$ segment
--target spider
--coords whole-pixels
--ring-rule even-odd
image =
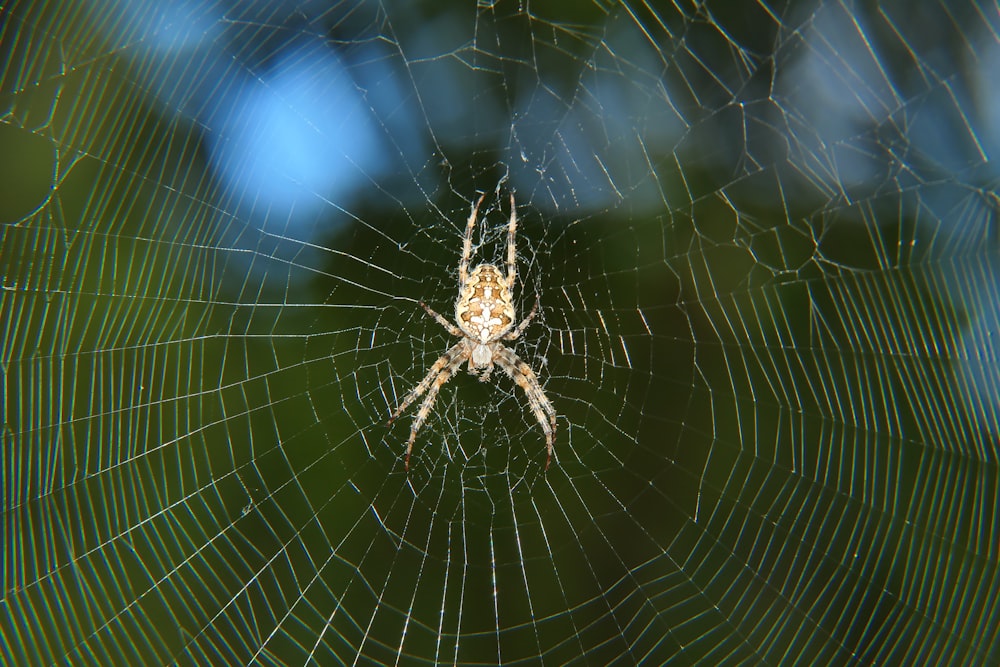
[[[516,216],[514,194],[510,194],[511,212],[508,229],[506,277],[494,264],[479,264],[470,273],[468,267],[472,249],[472,237],[479,209],[485,198],[485,192],[475,204],[467,222],[459,268],[459,289],[455,307],[455,325],[421,301],[420,306],[452,335],[460,340],[439,357],[421,381],[404,398],[389,419],[388,426],[418,398],[426,393],[412,424],[406,450],[405,469],[409,471],[409,462],[414,440],[432,408],[439,390],[464,363],[468,361],[468,371],[484,382],[488,380],[495,364],[500,367],[524,390],[530,407],[545,435],[547,447],[546,471],[550,465],[556,426],[556,412],[540,385],[534,371],[502,342],[518,339],[536,315],[540,306],[537,298],[529,314],[515,328],[514,323],[513,289],[516,281]]]

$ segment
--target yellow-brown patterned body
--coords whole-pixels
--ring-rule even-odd
[[[465,334],[481,346],[500,338],[510,330],[513,325],[515,316],[510,287],[498,268],[490,264],[482,264],[473,270],[456,303],[456,322]]]
[[[410,455],[417,433],[429,415],[439,390],[467,360],[469,372],[485,382],[490,376],[494,366],[499,366],[525,393],[531,410],[543,430],[546,440],[546,470],[551,460],[556,428],[556,412],[543,390],[533,370],[502,342],[517,340],[538,313],[539,303],[537,296],[529,314],[514,327],[513,293],[517,278],[515,238],[517,223],[514,195],[510,195],[511,212],[508,227],[506,275],[494,264],[480,264],[469,272],[469,263],[473,253],[472,239],[480,206],[485,198],[484,193],[474,205],[466,225],[458,271],[459,294],[455,304],[455,325],[420,301],[425,311],[452,335],[460,338],[431,367],[423,379],[402,400],[390,417],[389,425],[415,400],[426,393],[411,427],[405,458],[405,469],[409,470]]]

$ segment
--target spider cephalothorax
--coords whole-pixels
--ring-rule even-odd
[[[525,392],[531,409],[546,436],[547,450],[546,470],[550,464],[556,425],[556,415],[553,407],[542,389],[534,371],[501,341],[517,339],[537,314],[538,299],[527,317],[514,327],[513,289],[516,282],[516,216],[514,196],[510,195],[511,213],[508,229],[506,277],[494,264],[480,264],[469,273],[468,265],[472,250],[472,235],[485,193],[477,201],[467,222],[459,268],[459,292],[455,307],[456,326],[422,302],[420,304],[433,318],[459,340],[436,361],[420,383],[403,399],[390,418],[389,425],[416,399],[427,392],[412,425],[406,453],[405,467],[408,471],[412,446],[418,431],[428,416],[440,387],[467,361],[470,373],[478,375],[481,381],[487,381],[495,364],[506,372]]]

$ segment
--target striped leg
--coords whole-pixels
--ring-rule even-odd
[[[525,393],[531,409],[545,434],[547,446],[547,457],[545,469],[549,469],[553,447],[556,428],[556,412],[541,387],[535,374],[529,366],[524,362],[509,348],[500,346],[495,361],[522,389]]]
[[[430,389],[430,392],[421,405],[420,411],[411,428],[411,434],[408,442],[406,466],[408,471],[409,456],[416,434],[433,405],[434,399],[441,385],[445,383],[466,358],[466,348],[464,339],[451,348],[435,362],[421,381],[414,389],[410,391],[392,414],[386,426],[389,426],[418,398]]]

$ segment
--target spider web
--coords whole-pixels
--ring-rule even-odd
[[[0,8],[2,401],[3,531],[0,663],[29,664],[995,664],[999,661],[998,377],[997,98],[993,74],[1000,62],[995,3],[565,3],[300,3],[113,2],[7,3]],[[464,222],[478,193],[486,192],[474,261],[503,263],[508,192],[518,199],[518,317],[540,299],[540,315],[511,348],[536,371],[559,416],[553,463],[544,472],[545,440],[519,388],[500,372],[484,384],[462,371],[443,387],[404,473],[405,442],[416,405],[388,429],[388,414],[454,340],[418,306],[420,300],[451,317]]]

